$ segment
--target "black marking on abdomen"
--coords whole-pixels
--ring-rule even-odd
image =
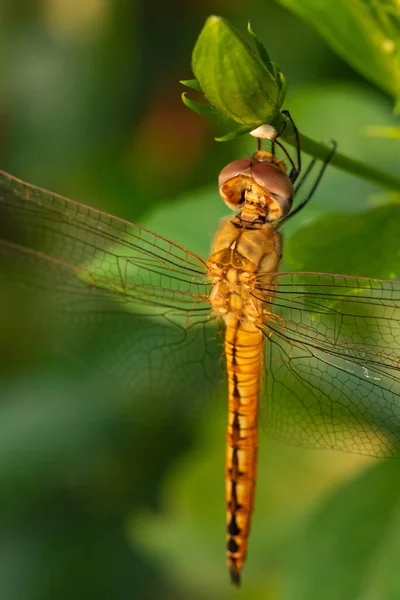
[[[236,541],[232,538],[230,538],[227,543],[227,547],[228,551],[234,553],[238,552],[239,548],[239,546]]]
[[[230,512],[235,513],[242,508],[242,505],[238,503],[237,498],[236,482],[232,480],[231,485],[231,499],[229,503],[229,508]]]
[[[237,449],[238,448],[234,447],[232,448],[232,452],[231,465],[230,474],[233,479],[236,479],[238,476],[238,465],[239,467],[238,460],[238,454]]]
[[[235,410],[232,425],[232,444],[234,447],[240,440],[240,428],[239,413]],[[233,447],[234,451],[237,448]],[[234,458],[232,455],[232,460],[234,460]]]
[[[237,334],[238,330],[236,328],[235,332],[234,339],[232,343],[232,350],[231,357],[232,363],[233,377],[233,396],[236,398],[240,398],[240,396],[238,388],[238,382],[236,370],[233,367],[238,365],[237,364],[237,355],[236,357],[237,350],[236,346],[237,342]]]
[[[236,519],[236,515],[234,514],[231,515],[231,520],[227,528],[228,533],[233,536],[240,534],[241,530],[237,524]]]

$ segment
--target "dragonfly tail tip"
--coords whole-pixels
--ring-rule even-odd
[[[241,583],[241,577],[240,572],[237,568],[236,566],[231,566],[230,569],[231,582],[236,586],[239,587]]]

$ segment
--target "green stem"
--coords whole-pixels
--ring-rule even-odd
[[[400,179],[375,167],[368,164],[349,157],[339,152],[335,152],[330,163],[347,172],[365,179],[390,190],[400,190]],[[324,160],[332,150],[332,147],[316,141],[303,134],[300,134],[300,143],[302,151],[318,159]],[[287,133],[282,133],[281,138],[290,144],[294,146],[295,142],[292,131],[288,129]]]

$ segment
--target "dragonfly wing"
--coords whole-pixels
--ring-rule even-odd
[[[218,358],[221,352],[216,321],[210,318],[209,289],[205,260],[159,236],[134,225],[21,182],[3,173],[0,179],[0,222],[8,224],[0,239],[1,277],[5,285],[16,294],[27,293],[27,303],[35,322],[37,335],[47,335],[57,352],[112,379],[118,385],[129,391],[136,402],[147,402],[164,396],[167,402],[180,403],[184,411],[197,412],[214,392],[219,381],[224,378],[224,366]]]
[[[278,287],[272,303],[265,303],[265,316],[264,329],[266,344],[265,392],[267,409],[267,428],[277,437],[306,446],[332,448],[374,455],[397,454],[396,444],[400,438],[400,281],[383,281],[335,275],[303,273],[278,274],[274,283]],[[273,291],[265,288],[262,293]]]
[[[159,295],[185,302],[185,292],[190,307],[196,298],[202,303],[207,296],[210,288],[207,276],[206,261],[181,247],[139,226],[28,184],[0,171],[0,207],[2,218],[1,238],[5,241],[17,243],[25,248],[43,253],[58,261],[72,265],[81,270],[81,277],[86,277],[89,284],[119,293],[140,295],[148,301],[158,301]]]

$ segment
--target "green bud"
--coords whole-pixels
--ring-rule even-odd
[[[209,103],[218,111],[220,118],[239,124],[237,131],[242,133],[263,124],[275,125],[281,123],[280,112],[286,89],[286,80],[276,65],[270,61],[267,51],[249,27],[249,32],[256,42],[256,49],[252,48],[244,38],[222,17],[211,16],[207,20],[196,43],[192,57],[192,68],[201,89]]]

